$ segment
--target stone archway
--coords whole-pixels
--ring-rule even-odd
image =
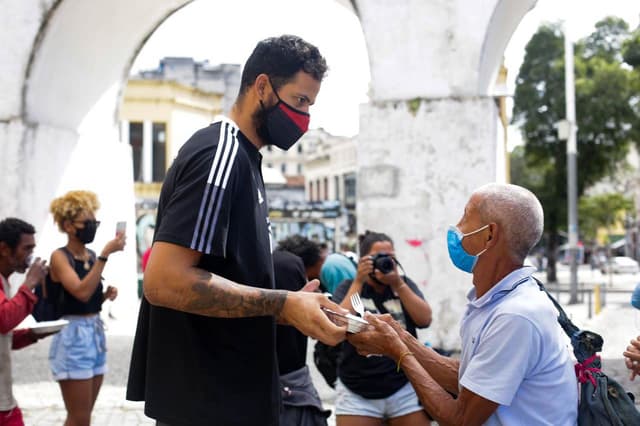
[[[458,0],[446,2],[434,0],[337,0],[359,15],[369,52],[371,75],[371,101],[360,109],[358,214],[360,227],[387,232],[395,237],[397,250],[409,274],[424,284],[423,288],[436,313],[433,330],[427,335],[434,344],[450,347],[457,346],[457,324],[469,278],[455,272],[449,263],[443,241],[447,223],[456,221],[471,190],[478,184],[495,180],[496,118],[495,104],[488,91],[511,33],[536,0]],[[17,214],[39,226],[45,222],[48,204],[65,175],[65,167],[79,140],[78,126],[88,110],[114,81],[123,84],[137,52],[158,25],[191,0],[98,0],[91,2],[79,0],[46,0],[42,1],[5,2],[0,22],[0,37],[5,48],[0,59],[0,173],[4,190],[0,195],[0,217]],[[105,120],[104,130],[95,135],[96,164],[92,174],[111,176],[108,162],[126,158],[127,152],[118,147],[114,111]],[[133,215],[131,194],[118,197],[120,213]],[[130,273],[135,269],[132,260],[122,268]],[[110,94],[116,106],[118,88]],[[123,180],[106,185],[126,185]]]

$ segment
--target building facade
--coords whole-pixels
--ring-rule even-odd
[[[213,121],[216,115],[228,112],[239,86],[240,66],[227,64],[211,66],[206,62],[197,62],[190,58],[163,58],[157,69],[144,71],[130,78],[124,90],[119,111],[120,129],[120,139],[131,146],[136,197],[140,200],[157,200],[161,184],[168,168],[180,148],[196,130],[205,127]]]

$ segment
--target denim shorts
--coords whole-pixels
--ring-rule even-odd
[[[363,416],[386,419],[399,417],[423,410],[423,408],[420,404],[417,396],[410,382],[409,382],[389,397],[380,399],[371,399],[365,398],[351,391],[339,380],[337,380],[336,387],[337,396],[336,394],[335,412],[337,416],[342,415],[350,415]]]
[[[95,376],[105,374],[107,370],[106,365],[106,342],[103,323],[98,313],[91,316],[63,316],[70,323],[52,338],[49,356],[50,366],[54,380],[82,380],[89,379]]]

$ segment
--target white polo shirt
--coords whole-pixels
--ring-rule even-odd
[[[567,340],[557,320],[558,312],[545,294],[530,276],[536,270],[531,267],[524,267],[510,273],[480,298],[476,298],[474,287],[468,294],[469,303],[461,324],[462,351],[460,361],[459,380],[460,386],[500,405],[485,425],[536,425],[573,426],[577,423],[578,388]]]

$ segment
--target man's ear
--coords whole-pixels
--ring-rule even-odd
[[[0,241],[0,256],[3,257],[9,257],[13,254],[13,250],[11,248],[6,242],[2,241]]]
[[[265,100],[267,96],[270,89],[269,77],[265,74],[259,74],[256,78],[254,82],[254,89],[255,89],[259,99]]]
[[[497,244],[498,239],[500,231],[499,227],[496,223],[492,222],[491,224],[490,222],[488,229],[489,231],[487,237],[487,248],[491,247]]]

